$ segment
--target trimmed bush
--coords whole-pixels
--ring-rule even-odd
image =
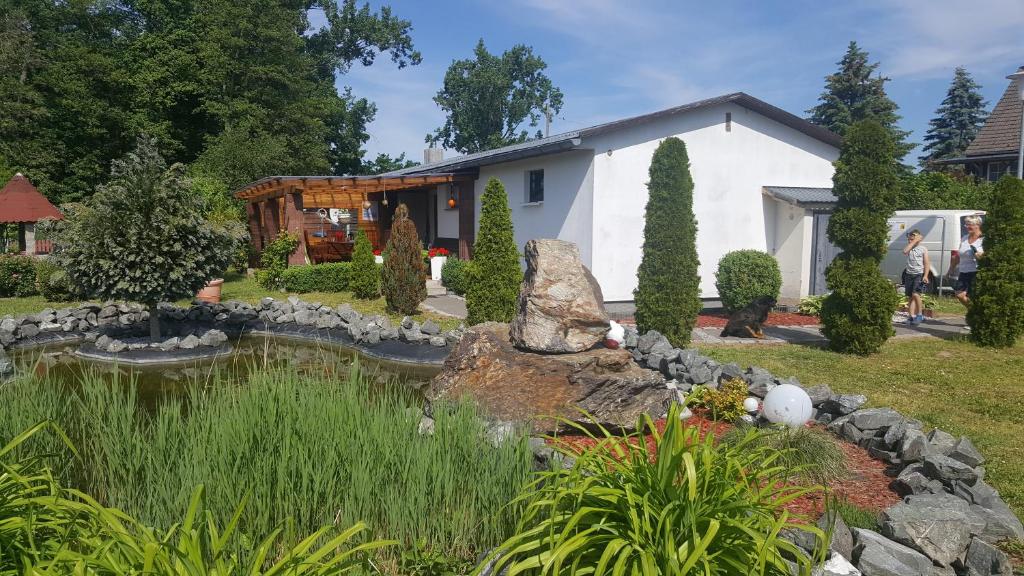
[[[289,292],[305,293],[312,292],[339,292],[347,290],[349,286],[350,268],[350,262],[338,262],[306,266],[288,267],[282,274],[282,282],[285,289]]]
[[[505,189],[498,179],[490,178],[481,199],[481,213],[479,229],[474,246],[473,259],[468,267],[468,283],[466,287],[466,301],[468,312],[467,324],[473,325],[489,321],[508,322],[514,317],[519,290],[523,275],[520,265],[520,258],[515,241],[511,216]]]
[[[442,283],[446,288],[459,295],[465,294],[467,285],[467,270],[471,261],[463,261],[454,256],[449,256],[442,268],[441,275],[441,279]]]
[[[836,167],[833,191],[838,198],[837,207],[830,219],[827,230],[829,239],[843,250],[826,269],[826,283],[830,293],[823,301],[820,314],[822,330],[833,350],[864,355],[876,352],[893,333],[891,321],[898,302],[898,296],[890,283],[883,277],[879,265],[885,253],[888,236],[887,218],[892,214],[896,202],[898,186],[896,147],[889,132],[875,120],[864,120],[854,124],[848,129]]]
[[[739,250],[728,253],[719,261],[716,276],[716,285],[722,302],[727,311],[734,312],[744,307],[757,298],[767,296],[777,300],[780,293],[782,282],[780,269],[775,258],[765,252],[754,250]]]
[[[637,327],[641,333],[656,329],[664,335],[676,346],[683,346],[688,343],[700,308],[698,267],[699,263],[696,250],[697,223],[693,212],[693,186],[686,147],[682,140],[672,137],[664,140],[655,151],[649,171],[650,180],[648,184],[649,196],[645,213],[643,256],[637,273],[638,285],[634,293],[635,298]]]
[[[30,256],[16,255],[0,255],[0,297],[24,297],[36,294],[36,278],[35,261]]]
[[[298,237],[282,230],[275,239],[265,247],[261,254],[260,259],[261,268],[256,271],[255,277],[258,284],[262,287],[268,289],[279,289],[283,287],[283,275],[288,266],[288,258],[297,248],[299,244]]]
[[[70,282],[66,272],[50,259],[42,259],[36,263],[36,289],[47,301],[56,302],[66,302],[74,299]]]
[[[967,317],[971,330],[971,338],[980,345],[995,347],[1012,347],[1024,331],[1024,242],[1024,181],[1005,175],[995,186],[990,209],[983,223],[984,237],[984,254],[978,261],[978,271]]]
[[[380,269],[375,260],[372,246],[364,231],[359,230],[356,236],[349,275],[349,288],[357,298],[366,299],[377,299],[380,295]]]
[[[386,300],[388,309],[397,313],[409,315],[417,313],[419,303],[426,298],[425,270],[422,247],[414,222],[408,217],[408,207],[404,204],[399,204],[395,214],[395,219],[384,255],[384,263],[382,271],[382,292]]]

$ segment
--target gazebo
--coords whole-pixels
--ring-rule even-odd
[[[60,219],[64,218],[59,210],[44,197],[22,173],[17,173],[0,191],[0,224],[18,224],[18,252],[32,255],[49,253],[50,249],[49,241],[35,240],[35,223],[47,218]]]

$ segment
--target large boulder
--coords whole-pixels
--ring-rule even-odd
[[[609,328],[609,319],[603,305],[603,295],[597,282],[588,269],[581,263],[577,246],[570,242],[551,239],[529,240],[524,248],[527,267],[517,303],[517,313],[511,324],[510,333],[513,344],[521,349],[549,353],[573,353],[587,350],[603,339]]]
[[[955,560],[962,558],[971,540],[972,516],[967,502],[955,496],[947,494],[912,496],[884,511],[882,515],[882,533],[887,537],[921,552],[940,565],[951,566]],[[980,532],[982,527],[975,527],[976,531]]]
[[[922,554],[901,544],[892,541],[870,530],[853,528],[855,542],[854,559],[857,567],[864,576],[931,576],[933,572],[932,561]]]
[[[526,352],[517,349],[510,343],[507,324],[487,323],[469,328],[446,359],[442,372],[434,378],[427,394],[428,401],[471,397],[492,419],[528,423],[536,434],[569,429],[558,418],[615,428],[631,429],[644,412],[658,418],[665,413],[673,395],[658,372],[640,368],[627,350],[599,348],[579,353],[555,355]],[[591,423],[579,410],[584,410],[594,418]]]

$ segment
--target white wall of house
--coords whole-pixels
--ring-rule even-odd
[[[763,197],[766,221],[770,223],[767,227],[770,234],[768,238],[767,252],[775,257],[778,262],[783,282],[780,299],[795,301],[810,294],[811,256],[813,241],[813,213],[807,210],[782,201]]]
[[[449,197],[450,185],[445,184],[437,187],[436,195],[437,211],[437,232],[436,236],[446,238],[458,238],[459,234],[458,211],[457,207],[453,209],[449,208],[447,203]]]

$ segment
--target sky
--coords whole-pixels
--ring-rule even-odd
[[[368,159],[381,152],[422,161],[425,135],[444,123],[444,115],[432,100],[451,61],[470,57],[480,37],[495,55],[519,43],[528,45],[548,64],[547,75],[564,93],[564,106],[552,124],[551,135],[741,90],[802,117],[819,99],[826,75],[833,73],[849,42],[854,39],[880,66],[878,71],[891,79],[886,89],[900,109],[902,129],[913,131],[909,140],[920,143],[947,90],[956,66],[964,66],[980,85],[991,110],[1009,83],[1004,77],[1024,64],[1024,0],[675,0],[393,0],[389,2],[370,1],[372,7],[389,4],[396,15],[411,21],[413,42],[424,58],[420,65],[397,69],[386,55],[369,67],[356,66],[336,83],[376,103],[378,110],[365,146]],[[920,147],[907,157],[915,165]]]

